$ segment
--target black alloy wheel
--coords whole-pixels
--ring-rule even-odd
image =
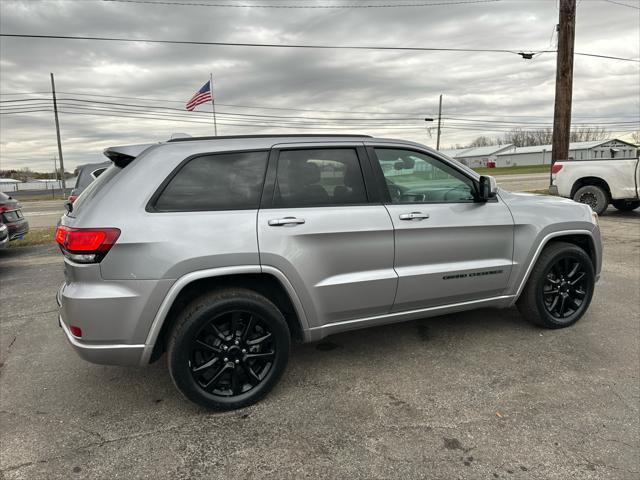
[[[273,333],[261,317],[254,313],[243,311],[228,311],[213,318],[198,332],[192,345],[190,368],[194,380],[202,389],[211,394],[227,397],[243,394],[254,388],[264,380],[272,367],[276,352]]]
[[[567,327],[573,324],[583,317],[589,306],[593,296],[595,283],[595,272],[593,260],[581,247],[566,242],[556,241],[548,245],[544,248],[533,269],[525,286],[516,303],[520,312],[526,320],[542,327],[554,329]]]
[[[169,373],[178,390],[188,399],[206,408],[224,410],[241,408],[254,404],[272,390],[284,373],[288,362],[291,340],[289,326],[281,311],[266,297],[252,290],[240,288],[226,288],[209,293],[195,299],[180,311],[167,341],[167,354]]]
[[[587,282],[588,276],[585,267],[580,259],[569,257],[564,257],[557,260],[547,271],[542,291],[544,305],[548,313],[558,320],[562,321],[579,311],[582,307],[588,292],[589,286]]]

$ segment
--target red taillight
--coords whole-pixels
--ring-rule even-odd
[[[556,163],[554,164],[553,164],[551,168],[551,172],[552,174],[556,174],[563,169],[563,164]]]
[[[82,329],[76,326],[70,326],[70,331],[72,335],[78,338],[81,338],[82,336]]]
[[[74,228],[63,226],[59,226],[56,231],[55,239],[65,253],[71,254],[75,254],[73,259],[79,261],[88,262],[99,261],[109,251],[116,241],[120,234],[120,230],[116,228]]]
[[[77,195],[70,195],[68,198],[68,202],[73,204],[77,198]]]
[[[2,214],[3,213],[12,210],[8,207],[4,206],[0,206],[0,214]]]

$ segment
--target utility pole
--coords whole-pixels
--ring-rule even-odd
[[[54,76],[53,73],[50,73],[51,80],[52,94],[54,110],[54,114],[56,130],[58,151],[60,163],[60,174],[62,182],[63,196],[65,195],[66,189],[65,169],[64,168],[63,157],[61,143],[59,123],[57,105],[55,90]]]
[[[559,0],[559,13],[556,80],[552,149],[551,168],[556,161],[568,160],[569,149],[571,122],[573,68],[576,4],[576,0]]]
[[[442,105],[442,99],[443,95],[441,94],[439,97],[439,104],[438,117],[437,138],[436,150],[439,150],[440,146],[441,128]]]

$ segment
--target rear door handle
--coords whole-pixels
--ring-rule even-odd
[[[295,225],[304,224],[305,220],[301,218],[289,217],[282,218],[276,219],[271,219],[268,221],[268,225],[273,226],[285,226],[289,225],[293,226]]]
[[[429,214],[428,213],[418,212],[411,212],[409,213],[404,213],[399,215],[400,220],[423,220],[429,218]]]

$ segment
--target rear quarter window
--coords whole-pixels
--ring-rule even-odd
[[[268,156],[268,151],[255,151],[251,152],[243,152],[203,155],[188,160],[169,180],[152,203],[152,210],[161,212],[182,211],[203,211],[257,209],[262,191]]]

